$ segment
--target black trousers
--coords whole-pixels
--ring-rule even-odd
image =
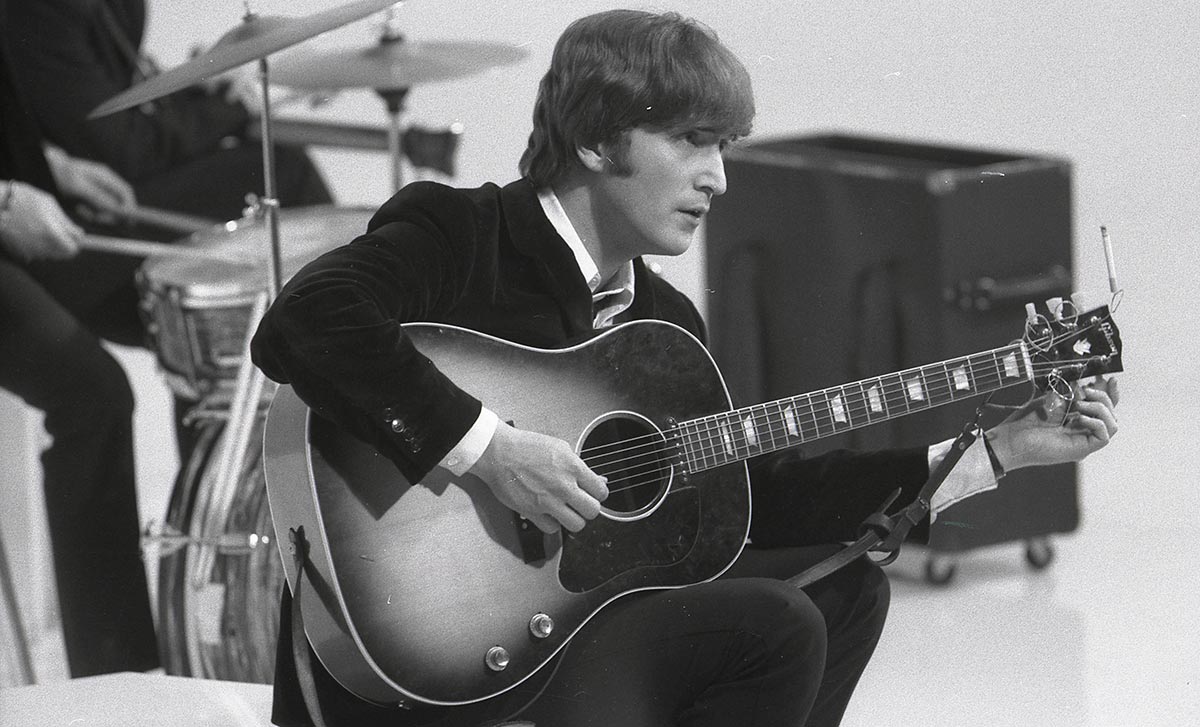
[[[75,677],[122,671],[138,671],[157,667],[159,662],[144,565],[141,558],[135,477],[132,420],[134,401],[126,376],[118,362],[103,348],[97,335],[20,266],[0,257],[0,385],[44,413],[45,429],[53,441],[42,453],[43,485],[61,617],[70,674]],[[120,275],[119,263],[107,271],[114,279]]]
[[[70,260],[20,265],[0,255],[0,386],[44,413],[45,427],[53,442],[42,454],[43,485],[68,665],[72,677],[156,668],[160,662],[140,544],[133,439],[133,395],[123,368],[101,345],[101,338],[125,345],[142,346],[147,341],[140,318],[134,275],[143,260],[132,257],[84,252]],[[245,192],[255,189],[261,175],[261,152],[249,144],[199,159],[139,190],[140,203],[222,219],[239,217]],[[279,148],[280,198],[282,206],[329,204],[331,196],[310,160],[298,148]],[[185,412],[177,410],[177,433],[181,460],[189,457],[189,434],[178,424]],[[132,231],[108,229],[108,234]]]
[[[330,727],[433,725],[441,727],[473,727],[508,719],[530,720],[540,727],[631,727],[706,726],[788,727],[837,725],[881,635],[889,602],[889,583],[879,567],[862,560],[802,590],[785,581],[833,552],[838,546],[746,551],[726,575],[712,582],[681,589],[628,595],[602,610],[569,644],[547,685],[520,686],[481,705],[448,709],[418,708],[404,711],[368,705],[343,689],[312,659],[324,717]],[[310,725],[291,654],[289,596],[285,593],[276,678],[273,722],[284,727]]]

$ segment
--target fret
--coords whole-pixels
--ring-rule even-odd
[[[888,410],[889,419],[907,414],[910,410],[902,379],[899,374],[891,374],[880,379],[883,400]]]
[[[797,406],[797,417],[802,436],[806,441],[816,439],[822,437],[820,424],[818,420],[816,408],[813,399],[813,395],[807,395],[803,397],[797,397],[804,399],[804,406]]]
[[[935,407],[954,401],[954,389],[945,364],[926,367],[926,381],[928,385],[929,402],[931,407]]]
[[[766,424],[766,431],[770,438],[769,451],[775,451],[786,445],[786,435],[784,438],[784,444],[780,445],[777,440],[778,429],[772,419],[772,415],[770,411],[771,404],[769,403],[762,406],[763,414],[763,418]],[[778,411],[778,402],[773,403]]]
[[[816,431],[815,438],[827,436],[836,432],[836,427],[832,427],[832,418],[827,397],[825,391],[819,391],[809,395],[809,402],[811,413],[811,419]]]
[[[714,430],[714,420],[711,416],[697,422],[697,430],[699,439],[702,445],[702,456],[705,468],[717,466],[720,462],[718,458],[717,449],[719,445],[719,441]]]
[[[690,422],[686,422],[676,427],[684,458],[687,472],[698,471],[702,468],[697,456],[696,447],[698,443],[693,435],[689,433],[689,427],[695,426]]]
[[[1004,379],[1003,368],[1000,358],[997,351],[992,351],[991,356],[993,367],[995,370],[995,385],[999,386]]]
[[[1029,353],[1021,343],[838,386],[696,419],[676,425],[680,458],[691,471],[701,471],[875,423],[888,420],[1008,386],[1033,377]]]
[[[768,402],[764,407],[764,416],[767,422],[767,427],[771,441],[770,447],[771,451],[786,448],[789,444],[782,413],[781,401]]]

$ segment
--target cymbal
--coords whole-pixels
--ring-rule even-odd
[[[414,85],[453,79],[478,73],[491,68],[514,63],[526,57],[527,51],[523,48],[495,42],[456,40],[430,41],[410,41],[397,38],[385,38],[371,46],[324,50],[298,51],[280,59],[273,69],[273,79],[282,85],[309,89],[368,88],[384,91],[406,89]]]
[[[300,17],[288,17],[248,15],[241,24],[227,32],[212,48],[183,64],[153,77],[109,99],[91,112],[88,118],[95,118],[126,109],[167,95],[237,67],[388,8],[400,0],[357,0],[342,6]]]

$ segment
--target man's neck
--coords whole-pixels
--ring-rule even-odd
[[[607,284],[616,272],[630,261],[633,256],[622,252],[618,246],[606,242],[600,230],[600,226],[595,207],[595,199],[590,188],[585,184],[572,183],[569,179],[553,186],[553,190],[582,243],[596,265],[602,282],[601,287]]]

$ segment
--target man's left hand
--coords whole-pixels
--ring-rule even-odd
[[[1075,396],[1073,401],[1067,401],[1054,392],[1048,392],[1015,409],[1003,422],[989,430],[986,435],[1001,464],[1007,471],[1025,467],[1078,461],[1107,445],[1118,429],[1114,410],[1119,397],[1115,379],[1098,377],[1093,383],[1074,385]]]

